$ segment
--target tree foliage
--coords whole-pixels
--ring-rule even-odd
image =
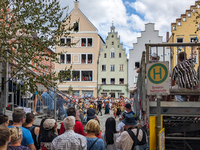
[[[59,45],[59,37],[65,37],[69,36],[69,31],[74,28],[69,26],[70,22],[70,15],[68,18],[67,15],[68,7],[61,8],[58,0],[1,0],[0,3],[0,59],[2,64],[9,62],[12,66],[11,70],[9,73],[13,79],[17,79],[22,81],[24,90],[28,90],[32,92],[37,91],[37,85],[40,84],[46,87],[50,86],[48,82],[55,86],[55,82],[53,81],[59,80],[59,75],[55,74],[51,68],[40,62],[44,61],[54,63],[58,63],[58,53],[48,53],[44,52],[48,49],[49,50],[54,48],[54,45]],[[68,68],[65,75],[61,75],[66,77],[69,76],[70,68]],[[39,72],[40,77],[30,71],[33,70]],[[45,73],[49,71],[51,72],[49,74]],[[2,70],[1,73],[5,73]],[[4,81],[5,84],[8,81]]]

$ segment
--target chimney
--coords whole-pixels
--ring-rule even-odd
[[[169,38],[169,32],[166,32],[166,42],[168,42]]]
[[[79,2],[80,1],[76,0],[74,2],[74,9],[79,9]]]

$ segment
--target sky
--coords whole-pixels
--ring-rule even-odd
[[[117,31],[120,36],[120,41],[122,42],[127,54],[128,54],[129,49],[133,49],[133,43],[137,43],[137,37],[141,37],[141,31],[145,31],[145,23],[155,23],[155,30],[159,30],[159,36],[163,36],[163,42],[167,41],[166,40],[166,32],[171,32],[171,23],[175,23],[177,18],[180,18],[181,14],[185,14],[185,11],[190,8],[191,5],[195,5],[195,0],[79,0],[79,7],[81,10],[94,25],[97,28],[99,33],[104,40],[105,41],[113,21],[115,27],[115,31]],[[74,8],[74,0],[60,0],[61,5],[70,7],[68,13]]]

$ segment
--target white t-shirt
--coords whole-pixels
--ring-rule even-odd
[[[122,122],[121,121],[118,125],[116,130],[118,131],[116,132],[121,132],[119,131],[123,132],[124,130],[124,125],[126,125]]]

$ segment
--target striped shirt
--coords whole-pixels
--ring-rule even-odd
[[[173,68],[172,76],[172,80],[173,80],[177,81],[176,80],[178,77],[178,82],[180,86],[181,87],[186,88],[184,87],[191,89],[189,88],[196,87],[199,85],[199,81],[197,76],[197,72],[195,71],[194,66],[192,62],[193,62],[193,59],[188,59],[186,60],[181,62]]]

